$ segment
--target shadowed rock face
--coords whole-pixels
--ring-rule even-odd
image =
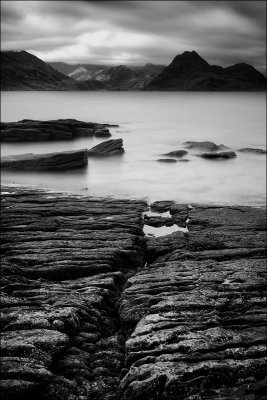
[[[33,154],[31,153],[19,155],[13,155],[5,156],[1,157],[1,168],[7,169],[30,170],[63,170],[77,168],[86,166],[88,162],[87,149],[86,149],[72,151],[60,152],[41,154]]]
[[[62,119],[46,121],[30,120],[26,119],[16,122],[1,122],[1,139],[3,142],[32,141],[43,141],[66,140],[72,140],[78,137],[106,137],[111,136],[108,128],[109,124],[99,124],[91,122],[85,122],[72,119]]]
[[[79,400],[85,399],[104,400],[178,400],[200,399],[223,400],[264,400],[266,387],[265,377],[266,325],[265,285],[266,209],[236,206],[228,207],[194,204],[190,206],[169,201],[154,202],[151,206],[150,225],[159,226],[172,223],[188,227],[189,232],[178,232],[162,237],[144,237],[142,229],[144,221],[142,217],[148,208],[146,203],[139,201],[104,199],[45,192],[23,188],[4,187],[2,197],[2,276],[0,282],[2,290],[1,359],[2,399]]]

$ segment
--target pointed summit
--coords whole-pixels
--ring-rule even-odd
[[[188,52],[190,51],[185,51],[185,52],[181,54],[176,56],[171,63],[167,68],[175,69],[178,73],[184,75],[188,75],[195,71],[207,71],[211,68],[207,61],[205,61],[201,56],[200,57],[196,51]]]
[[[240,90],[265,90],[266,86],[266,78],[258,71],[251,66],[246,64],[237,64],[233,66],[225,68],[211,65],[205,60],[195,51],[185,51],[184,53],[177,55],[169,65],[156,77],[147,85],[146,90],[161,90],[184,91],[208,91],[219,90],[223,91]]]

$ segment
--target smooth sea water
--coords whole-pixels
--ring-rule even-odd
[[[113,138],[123,138],[125,153],[121,156],[97,159],[89,159],[88,168],[61,172],[12,172],[2,171],[2,184],[36,185],[46,188],[96,196],[109,196],[123,198],[141,198],[149,201],[162,200],[173,200],[183,203],[210,203],[252,205],[260,206],[266,203],[266,155],[237,153],[237,158],[226,160],[207,160],[196,156],[197,152],[191,152],[185,157],[191,162],[162,163],[155,161],[164,153],[184,148],[182,143],[189,140],[202,141],[206,140],[226,145],[235,151],[241,148],[248,147],[266,149],[266,93],[180,92],[1,92],[1,120],[5,122],[23,119],[38,119],[45,120],[63,118],[75,118],[79,120],[103,123],[119,124],[120,128],[110,128]],[[82,138],[74,141],[33,143],[1,143],[1,155],[29,153],[41,153],[89,148],[106,139]]]

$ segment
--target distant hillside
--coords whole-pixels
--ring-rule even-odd
[[[62,62],[50,62],[49,65],[60,72],[64,73],[64,74],[68,75],[72,73],[76,70],[80,68],[83,68],[92,73],[102,69],[107,69],[111,67],[110,65],[89,64],[84,63],[78,64],[69,64]]]
[[[49,63],[60,71],[72,78],[79,81],[86,81],[86,84],[98,81],[98,82],[102,82],[102,87],[106,90],[140,90],[163,70],[164,66],[162,65],[147,64],[143,66],[131,66],[131,67],[123,65],[112,67],[104,65],[84,64],[69,65],[64,63]]]
[[[1,52],[1,91],[10,90],[87,90],[87,86],[76,81],[56,70],[35,56],[25,51],[20,51],[18,52],[13,51]]]
[[[266,78],[252,66],[244,63],[235,65],[225,68],[211,65],[194,51],[190,52],[187,51],[182,54],[175,57],[169,66],[168,66],[146,86],[146,90],[190,91],[241,91],[266,90]]]

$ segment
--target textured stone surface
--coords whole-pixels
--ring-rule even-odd
[[[147,206],[142,201],[108,200],[78,196],[71,196],[20,188],[4,188],[2,207],[3,216],[2,223],[2,261],[3,275],[1,280],[2,298],[1,339],[2,393],[4,399],[67,399],[115,399],[121,371],[124,364],[124,337],[121,331],[117,310],[117,302],[127,277],[132,275],[135,270],[143,265],[145,261],[142,214]]]
[[[105,199],[46,192],[24,188],[4,187],[2,198],[2,276],[0,283],[2,291],[1,306],[1,394],[3,399],[16,400],[30,399],[51,400],[155,400],[207,400],[261,400],[265,399],[266,383],[266,312],[265,293],[266,285],[265,234],[266,212],[261,208],[178,204],[172,201],[156,202],[150,205],[150,215],[146,202],[139,201]],[[143,224],[149,221],[155,227],[173,223],[189,229],[160,237],[143,237]]]
[[[266,310],[265,306],[266,274],[266,261],[264,257],[266,240],[263,229],[265,228],[265,210],[246,207],[219,207],[193,205],[188,207],[189,231],[185,237],[181,231],[162,238],[149,239],[147,252],[152,260],[142,270],[129,279],[120,299],[120,316],[128,335],[126,343],[126,366],[119,390],[120,398],[124,400],[135,399],[193,400],[216,399],[233,400],[242,399],[265,400],[266,382]],[[152,207],[165,212],[180,206],[169,202],[156,202]]]
[[[99,144],[88,150],[88,156],[110,156],[124,153],[123,143],[123,139],[112,139],[107,141],[106,141]]]
[[[108,124],[100,124],[92,122],[85,122],[74,119],[62,119],[45,121],[25,119],[17,122],[1,122],[1,141],[5,142],[28,141],[42,141],[65,140],[72,140],[78,137],[83,137],[100,136],[97,132],[105,132],[105,136],[111,136],[108,129]]]

